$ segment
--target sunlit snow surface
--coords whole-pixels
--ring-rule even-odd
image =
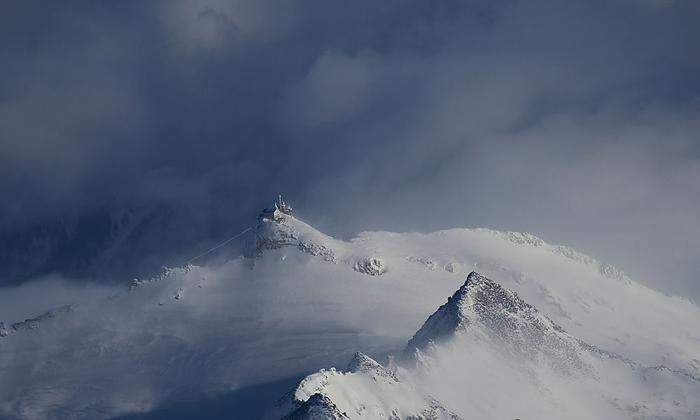
[[[700,368],[700,309],[685,299],[667,296],[633,282],[616,269],[565,247],[552,246],[531,235],[476,229],[455,229],[428,234],[364,233],[348,243],[334,239],[287,215],[281,222],[263,221],[255,234],[256,247],[249,257],[236,257],[221,267],[189,267],[169,270],[158,278],[141,282],[111,298],[68,307],[27,323],[4,326],[0,340],[0,418],[103,418],[133,412],[144,412],[175,401],[194,400],[241,388],[310,373],[333,366],[345,366],[357,351],[377,356],[401,352],[422,324],[464,283],[468,273],[475,270],[514,293],[576,338],[621,358],[590,361],[592,372],[564,376],[555,370],[492,351],[469,333],[430,348],[416,368],[399,368],[401,383],[409,384],[421,398],[434,397],[463,418],[598,418],[615,412],[622,418],[697,418]]]

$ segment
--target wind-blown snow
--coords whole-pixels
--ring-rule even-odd
[[[626,376],[643,375],[663,384],[671,370],[693,377],[700,377],[700,335],[697,331],[700,309],[689,301],[660,293],[634,282],[618,270],[565,247],[550,245],[532,235],[477,229],[453,229],[430,234],[367,232],[348,242],[334,239],[293,217],[285,216],[283,222],[268,222],[257,227],[250,256],[234,258],[219,267],[190,266],[168,270],[156,279],[135,282],[132,288],[107,299],[84,302],[54,316],[44,316],[29,329],[5,324],[6,337],[0,337],[0,418],[59,418],[107,417],[123,413],[147,411],[167,402],[201,398],[256,384],[314,372],[322,367],[345,365],[356,351],[378,356],[401,351],[432,312],[460,287],[468,271],[477,271],[539,310],[538,314],[563,328],[570,336],[635,362],[636,369],[612,363],[608,382],[637,383]],[[504,395],[502,414],[530,398],[530,373],[481,348],[474,347],[473,362],[455,370],[451,363],[460,363],[462,352],[449,352],[453,345],[436,345],[430,374],[405,378],[417,390],[426,383],[450,388],[454,383],[442,380],[453,371],[470,384],[455,382],[464,389],[497,387],[504,380],[524,389],[523,393],[515,393],[509,406]],[[653,396],[655,387],[621,390],[611,398],[621,404],[634,399],[621,394]],[[461,415],[464,402],[447,390],[443,402]],[[559,376],[541,372],[536,377],[552,391]],[[689,396],[678,406],[687,407],[698,397]],[[573,406],[587,403],[567,393]],[[500,363],[506,367],[490,374],[488,368]],[[641,366],[665,366],[656,370],[644,370]],[[338,378],[353,377],[336,371]],[[553,402],[566,400],[553,395]],[[668,399],[669,408],[678,407]]]

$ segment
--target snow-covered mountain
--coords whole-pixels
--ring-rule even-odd
[[[638,284],[613,267],[563,246],[550,245],[533,235],[480,229],[452,229],[429,234],[366,232],[349,241],[334,240],[286,212],[263,213],[250,240],[251,251],[220,266],[190,266],[168,269],[158,278],[134,281],[131,287],[109,298],[63,308],[21,323],[0,325],[0,418],[102,418],[150,410],[182,400],[193,401],[262,384],[311,374],[272,410],[296,418],[358,418],[358,408],[367,419],[378,413],[407,418],[578,418],[698,418],[700,359],[699,308],[688,300],[663,294]],[[360,354],[346,371],[317,369],[344,365],[358,351],[381,360],[397,355],[386,368]]]
[[[336,419],[422,418],[429,419],[487,418],[648,419],[694,419],[700,417],[700,379],[681,371],[676,371],[663,366],[646,367],[624,357],[598,348],[573,337],[536,309],[519,298],[517,294],[472,271],[464,283],[424,324],[408,343],[396,364],[393,359],[389,370],[364,355],[358,353],[345,371],[323,369],[307,377],[269,413],[269,418]],[[452,404],[456,411],[449,411],[436,397]]]

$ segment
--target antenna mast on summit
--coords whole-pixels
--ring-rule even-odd
[[[282,194],[278,194],[278,201],[276,204],[277,209],[278,209],[283,213],[288,215],[292,215],[293,211],[292,207],[283,200],[283,196]]]

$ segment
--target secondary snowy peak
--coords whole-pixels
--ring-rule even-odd
[[[356,352],[346,371],[338,371],[334,368],[321,370],[303,379],[294,391],[281,400],[264,418],[269,419],[322,420],[353,419],[414,419],[437,420],[461,420],[461,418],[447,409],[434,398],[421,394],[413,385],[398,380],[396,376],[370,357]]]
[[[513,292],[473,271],[468,276],[465,282],[436,312],[431,315],[409,342],[404,352],[404,356],[411,356],[430,347],[447,341],[459,334],[469,334],[476,339],[485,339],[496,343],[500,349],[505,349],[531,360],[539,360],[564,370],[587,370],[587,366],[581,355],[582,347],[580,341],[565,332],[562,328],[543,315]]]

